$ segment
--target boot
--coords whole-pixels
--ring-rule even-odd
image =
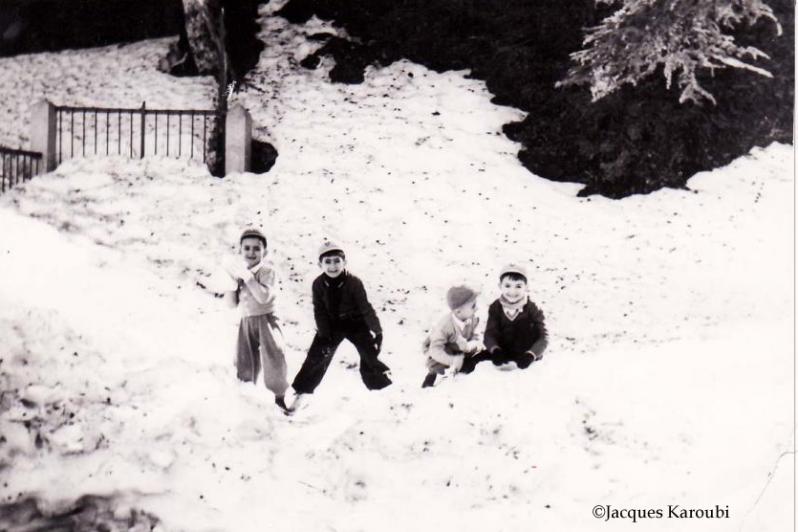
[[[284,396],[275,396],[275,403],[281,410],[284,414],[289,415],[291,414],[293,410],[286,405]]]
[[[424,380],[422,384],[422,388],[431,387],[433,386],[436,380],[437,374],[435,373],[428,373]]]

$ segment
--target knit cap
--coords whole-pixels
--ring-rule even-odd
[[[335,251],[339,251],[340,253],[344,254],[343,248],[337,244],[331,241],[326,241],[318,248],[318,255],[319,259],[324,255],[331,252]]]
[[[528,280],[527,272],[525,267],[519,264],[515,263],[510,263],[503,267],[498,278],[501,279],[507,274],[514,273],[523,276],[525,280]]]
[[[242,232],[240,237],[239,242],[241,242],[246,238],[256,238],[262,241],[264,247],[267,247],[267,240],[265,236],[262,232],[257,229],[253,228],[248,228]]]
[[[472,301],[478,296],[478,292],[467,286],[463,285],[459,285],[450,288],[447,292],[447,303],[451,310],[454,310]]]

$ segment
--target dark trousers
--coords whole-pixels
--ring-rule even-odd
[[[371,390],[378,390],[389,386],[392,382],[385,372],[389,371],[388,366],[378,359],[378,355],[372,335],[365,323],[357,322],[340,324],[334,327],[330,338],[323,338],[317,333],[314,338],[304,361],[293,382],[292,386],[297,393],[312,393],[320,383],[330,364],[337,348],[345,338],[356,347],[360,357],[359,369],[362,380],[366,387]]]

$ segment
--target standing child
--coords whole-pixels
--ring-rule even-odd
[[[346,270],[346,258],[343,248],[332,242],[324,242],[318,251],[319,263],[322,273],[313,282],[312,295],[316,332],[304,362],[294,380],[292,385],[297,395],[291,409],[296,409],[304,401],[307,394],[312,394],[323,378],[338,346],[345,338],[355,345],[360,357],[360,375],[367,388],[373,390],[385,388],[392,383],[386,373],[390,369],[378,358],[382,343],[382,330],[378,317],[368,300],[362,281]]]
[[[247,382],[256,382],[262,365],[265,386],[274,393],[276,403],[284,412],[288,412],[284,397],[288,385],[286,377],[286,363],[282,345],[283,341],[278,319],[275,314],[275,271],[264,263],[264,258],[267,252],[267,239],[258,229],[246,229],[241,235],[239,252],[244,261],[231,263],[226,268],[237,284],[237,288],[225,294],[225,298],[231,307],[238,306],[242,312],[238,335],[236,363],[238,379]]]
[[[541,359],[548,343],[548,338],[543,312],[528,298],[528,279],[525,267],[515,264],[509,264],[501,270],[499,278],[500,297],[490,305],[485,334],[485,345],[488,352],[487,358],[497,365],[515,362],[519,368],[526,368],[534,361]]]
[[[455,372],[468,373],[474,369],[472,359],[483,347],[480,334],[477,330],[479,323],[479,318],[475,316],[477,307],[476,302],[478,293],[467,286],[454,286],[447,291],[447,303],[450,310],[432,329],[429,335],[425,340],[423,346],[428,373],[423,382],[421,387],[430,387],[434,385],[437,375],[442,374],[450,367]]]

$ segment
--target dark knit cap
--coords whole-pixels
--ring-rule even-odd
[[[478,296],[478,292],[467,286],[463,285],[459,285],[450,288],[447,292],[447,302],[450,309],[454,310],[472,301]]]

